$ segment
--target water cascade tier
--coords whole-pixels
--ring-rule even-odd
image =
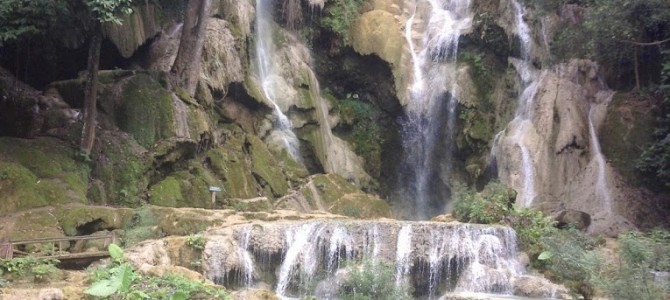
[[[452,167],[452,157],[459,88],[456,78],[458,71],[456,61],[460,36],[472,27],[472,16],[470,12],[471,0],[416,0],[406,24],[404,33],[412,60],[412,82],[408,88],[408,102],[402,131],[404,156],[404,167],[401,176],[402,185],[400,194],[403,199],[415,199],[410,206],[410,218],[417,220],[424,220],[436,214],[443,212],[445,204],[444,200],[449,198],[448,182]]]
[[[319,299],[328,299],[337,294],[337,283],[341,281],[346,264],[365,260],[395,266],[395,285],[411,287],[414,296],[435,299],[448,292],[476,292],[512,294],[514,279],[521,275],[522,269],[516,259],[516,233],[509,227],[424,222],[369,221],[309,221],[243,225],[211,230],[207,233],[208,239],[203,257],[203,267],[205,276],[215,282],[230,287],[246,288],[271,286],[276,294],[286,297],[298,297],[314,295]]]
[[[275,119],[273,123],[274,133],[282,143],[286,150],[294,160],[301,161],[301,157],[299,151],[299,142],[297,137],[293,131],[291,123],[289,119],[283,112],[288,109],[285,103],[287,99],[283,99],[277,95],[276,89],[281,78],[278,74],[273,63],[274,43],[272,33],[272,16],[270,12],[272,5],[270,0],[256,0],[256,55],[257,80],[262,91],[263,100],[272,108]]]

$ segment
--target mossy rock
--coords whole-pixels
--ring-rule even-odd
[[[266,212],[272,210],[272,206],[268,198],[264,197],[256,197],[258,198],[244,199],[233,199],[232,201],[235,211],[252,212]]]
[[[169,91],[165,90],[158,80],[147,74],[140,73],[128,79],[123,88],[123,97],[121,105],[116,108],[115,115],[116,122],[121,129],[127,132],[141,145],[145,147],[150,147],[157,141],[175,136],[175,127],[174,122],[172,97]]]
[[[258,195],[257,183],[251,172],[252,169],[245,151],[245,134],[242,129],[235,125],[228,125],[224,127],[223,134],[225,138],[225,142],[220,146],[212,149],[207,153],[207,159],[214,173],[222,179],[225,190],[223,192],[224,196],[228,198],[252,198]]]
[[[653,133],[656,120],[656,115],[650,103],[636,99],[632,94],[617,93],[614,97],[608,108],[605,121],[598,134],[600,139],[602,152],[612,164],[624,177],[627,181],[637,185],[645,184],[645,178],[641,172],[636,168],[636,164],[643,149],[654,141]]]
[[[68,145],[60,140],[49,138],[41,138],[29,140],[3,137],[0,140],[0,190],[5,198],[0,208],[0,214],[11,213],[22,209],[33,208],[55,204],[78,202],[85,202],[88,179],[91,170],[87,165],[74,160],[74,150]]]
[[[183,203],[184,201],[179,180],[171,176],[170,176],[150,188],[150,195],[149,202],[153,205],[171,207],[177,207],[177,203]]]
[[[264,143],[256,135],[248,135],[247,140],[249,144],[249,150],[251,155],[252,169],[253,174],[259,177],[268,184],[272,191],[273,195],[278,197],[286,194],[288,188],[287,181],[278,162],[266,147]]]
[[[7,238],[14,241],[41,238],[57,238],[65,236],[55,215],[55,209],[52,207],[43,207],[45,208],[34,209],[18,213],[12,216],[10,224],[3,224],[9,226],[11,230],[5,233]]]
[[[67,236],[86,235],[103,230],[109,230],[122,229],[126,224],[130,222],[133,214],[133,210],[128,208],[115,208],[99,206],[69,205],[57,207],[55,214],[61,227]]]
[[[364,193],[351,183],[347,182],[345,179],[338,175],[332,174],[320,174],[310,177],[310,181],[298,190],[299,193],[313,210],[325,210],[332,213],[340,214],[356,218],[366,218],[387,217],[391,217],[391,211],[389,205],[381,199],[375,196]],[[289,198],[288,202],[293,201]],[[300,210],[303,208],[295,208]]]
[[[84,104],[84,92],[85,82],[83,78],[79,78],[75,79],[54,82],[49,85],[49,89],[55,89],[65,102],[69,105],[74,108],[82,108]]]
[[[115,204],[134,207],[139,205],[147,188],[149,179],[147,175],[151,164],[147,150],[140,146],[127,134],[115,131],[99,131],[93,153],[95,169],[93,173],[94,177],[102,183],[105,197],[101,197],[100,187],[90,191],[89,196],[94,203],[107,204]]]

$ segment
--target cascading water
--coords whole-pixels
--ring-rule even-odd
[[[296,135],[292,130],[292,126],[290,121],[283,111],[278,102],[282,100],[277,98],[275,91],[275,77],[278,76],[274,67],[272,55],[274,50],[274,45],[272,35],[272,17],[270,11],[272,0],[256,0],[256,60],[258,80],[265,99],[273,108],[275,117],[274,128],[278,134],[285,148],[294,160],[301,161],[301,157],[299,151],[299,142]]]
[[[435,299],[442,293],[453,291],[480,292],[510,294],[515,277],[520,275],[520,267],[516,260],[516,233],[508,227],[424,222],[366,221],[313,221],[293,223],[275,223],[248,225],[241,230],[233,228],[223,228],[219,236],[232,238],[236,241],[232,248],[224,241],[213,238],[206,246],[204,260],[205,275],[211,279],[224,278],[227,271],[245,269],[245,256],[235,253],[244,247],[254,261],[254,273],[263,278],[262,272],[276,275],[276,282],[266,282],[275,286],[275,293],[283,297],[300,297],[309,295],[313,292],[304,288],[314,285],[316,279],[332,283],[343,268],[341,261],[354,262],[369,259],[377,263],[396,264],[397,284],[404,286],[423,282],[430,283],[430,289],[415,289],[414,296]],[[376,235],[385,237],[377,240]],[[335,289],[330,295],[338,294]],[[209,234],[217,235],[216,231]],[[374,246],[370,245],[372,239]]]
[[[253,261],[249,252],[249,244],[250,240],[251,226],[248,225],[243,227],[241,232],[239,236],[239,243],[238,254],[241,260],[242,260],[241,277],[244,281],[244,286],[248,288],[252,286],[253,282],[253,272],[254,266]]]
[[[455,112],[458,100],[458,84],[456,80],[456,60],[460,35],[472,26],[472,18],[470,11],[471,0],[415,0],[414,9],[405,26],[405,35],[412,59],[413,81],[408,90],[408,103],[406,109],[406,117],[403,123],[404,172],[401,176],[403,184],[401,197],[414,200],[410,217],[419,220],[429,219],[431,211],[442,212],[445,204],[443,200],[449,196],[447,182],[452,166],[451,159],[456,120]]]
[[[526,143],[525,139],[529,132],[533,127],[532,121],[533,115],[533,103],[538,91],[539,86],[547,72],[537,70],[532,63],[532,58],[533,44],[528,24],[524,20],[524,10],[521,4],[516,0],[510,1],[514,7],[515,17],[516,23],[515,24],[521,47],[521,55],[522,59],[511,58],[510,60],[520,77],[521,81],[521,90],[519,94],[518,103],[514,118],[503,132],[497,135],[492,148],[492,152],[498,151],[499,147],[495,144],[499,142],[503,135],[507,134],[514,142],[519,151],[521,159],[521,167],[520,172],[521,182],[520,186],[517,186],[518,197],[521,201],[522,206],[526,207],[531,206],[536,194],[535,179],[536,173],[532,154]]]
[[[597,103],[591,105],[588,116],[590,138],[591,150],[593,158],[597,165],[597,176],[595,188],[595,193],[596,197],[601,203],[604,210],[607,215],[611,215],[613,213],[612,204],[612,197],[607,182],[606,163],[603,154],[602,154],[593,119],[598,106],[606,106],[611,100],[614,94],[612,91],[601,91],[596,96]]]

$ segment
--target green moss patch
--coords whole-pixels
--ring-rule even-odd
[[[123,228],[125,224],[129,223],[133,214],[132,209],[124,208],[114,208],[98,206],[70,205],[58,207],[55,214],[61,227],[66,235],[70,236],[91,234],[98,231],[105,230],[113,230]]]
[[[175,177],[170,176],[150,188],[150,193],[151,195],[149,199],[151,204],[159,206],[176,207],[178,203],[184,201],[179,181]]]
[[[41,138],[28,140],[3,137],[0,140],[0,190],[3,194],[4,201],[0,206],[0,213],[9,213],[23,209],[32,208],[61,203],[82,202],[86,200],[87,183],[90,170],[87,165],[74,160],[74,150],[68,145],[60,140],[49,138]]]
[[[256,136],[250,134],[247,138],[250,150],[253,174],[259,177],[268,184],[272,191],[273,195],[278,197],[286,194],[288,188],[287,181],[277,161],[270,152],[262,141]]]
[[[116,122],[121,129],[132,135],[139,144],[149,148],[158,140],[174,136],[175,132],[173,117],[173,111],[171,94],[161,86],[159,82],[152,77],[146,74],[139,74],[130,78],[123,88],[123,104],[115,111]]]

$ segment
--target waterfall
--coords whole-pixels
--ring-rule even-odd
[[[521,275],[521,268],[516,259],[516,236],[514,231],[508,227],[465,224],[453,224],[426,222],[326,220],[321,221],[283,222],[227,227],[210,232],[203,258],[205,275],[210,279],[225,278],[227,273],[236,270],[245,270],[245,264],[255,269],[248,273],[258,274],[257,280],[269,280],[258,286],[269,285],[274,286],[275,293],[282,297],[307,297],[314,291],[307,289],[320,280],[336,288],[341,279],[336,279],[345,269],[341,263],[345,260],[353,264],[369,258],[374,262],[395,265],[396,281],[388,284],[406,286],[416,283],[426,283],[427,288],[415,289],[414,296],[422,298],[437,299],[444,293],[456,291],[510,294],[516,277]],[[236,253],[245,248],[254,263],[248,264],[245,256]],[[228,243],[226,238],[238,242]],[[337,294],[335,289],[328,294]],[[217,279],[217,283],[226,283]]]
[[[277,98],[275,89],[277,73],[273,64],[274,42],[273,44],[272,29],[271,0],[256,0],[256,53],[257,75],[264,98],[270,105],[276,118],[273,125],[280,137],[285,148],[294,160],[301,161],[301,157],[299,153],[299,142],[296,135],[292,130],[291,122],[283,112],[279,101],[283,100]]]
[[[614,94],[614,91],[601,91],[596,95],[597,105],[591,104],[588,115],[591,151],[593,158],[597,165],[597,177],[595,187],[595,194],[597,199],[601,202],[605,212],[608,216],[613,213],[612,202],[612,197],[607,183],[606,164],[603,154],[602,154],[593,119],[596,108],[600,105],[605,106],[610,102]]]
[[[240,276],[244,281],[244,286],[248,288],[252,286],[253,280],[253,273],[254,265],[249,250],[249,245],[251,233],[251,227],[252,226],[248,225],[243,227],[239,236],[239,242],[238,254],[242,261],[241,276]]]
[[[432,211],[442,211],[445,204],[444,199],[449,194],[446,182],[452,167],[451,159],[456,120],[456,109],[458,101],[458,84],[455,79],[457,71],[456,62],[460,35],[472,26],[472,18],[470,11],[471,0],[415,0],[414,9],[406,24],[404,33],[410,50],[413,80],[408,89],[408,102],[402,131],[404,155],[403,182],[404,186],[400,194],[405,199],[413,199],[411,217],[418,220],[428,219]],[[437,162],[438,156],[444,165]]]
[[[533,42],[528,24],[524,21],[524,9],[518,0],[513,0],[512,3],[515,14],[515,24],[516,30],[521,46],[521,59],[510,58],[510,62],[515,68],[520,78],[521,86],[514,118],[508,125],[505,130],[497,135],[492,148],[492,155],[495,156],[497,151],[501,148],[497,145],[501,140],[503,135],[507,135],[511,139],[519,152],[521,160],[520,172],[521,181],[520,186],[515,186],[522,207],[527,207],[531,206],[536,195],[535,177],[536,177],[535,165],[531,151],[528,147],[526,139],[529,133],[534,127],[532,122],[533,114],[533,106],[540,84],[548,72],[538,70],[533,66],[532,61]]]
[[[396,267],[396,285],[400,286],[406,281],[406,277],[410,271],[411,263],[410,257],[412,249],[411,245],[412,239],[412,225],[404,225],[398,234],[397,242],[396,259],[395,263]]]

